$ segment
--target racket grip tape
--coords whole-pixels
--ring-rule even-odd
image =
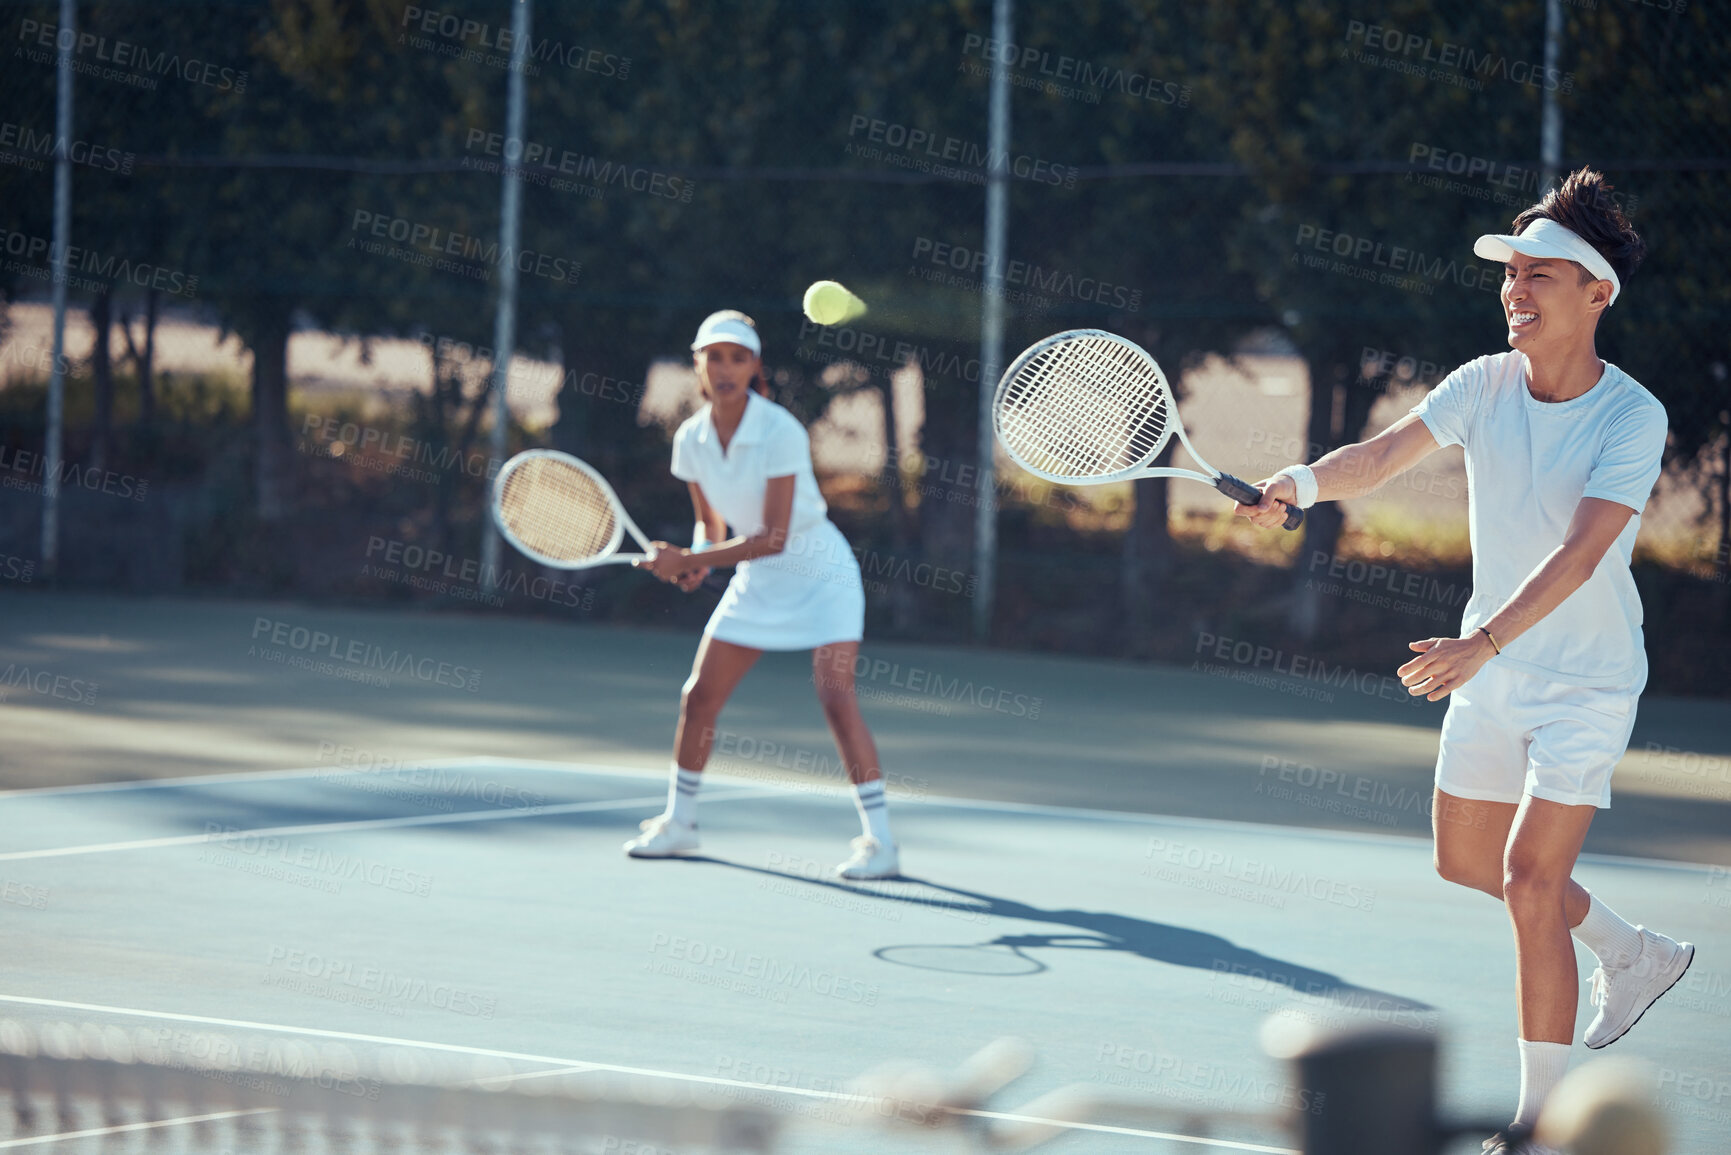
[[[1262,494],[1256,487],[1230,474],[1222,473],[1215,481],[1216,489],[1242,505],[1255,506],[1261,502]],[[1282,527],[1289,531],[1298,529],[1304,522],[1304,511],[1296,505],[1287,505],[1287,518]]]

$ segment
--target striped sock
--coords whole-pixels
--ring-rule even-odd
[[[1642,951],[1642,938],[1639,931],[1606,906],[1597,896],[1591,895],[1589,909],[1579,926],[1572,929],[1572,935],[1589,948],[1604,967],[1621,967],[1631,965]]]
[[[1568,1043],[1532,1042],[1522,1039],[1518,1043],[1521,1073],[1519,1102],[1514,1123],[1518,1126],[1530,1128],[1536,1124],[1545,1101],[1567,1070],[1571,1049]]]
[[[893,844],[890,831],[884,792],[884,784],[881,777],[870,781],[855,784],[856,804],[861,817],[863,833],[886,846]]]
[[[670,781],[667,814],[673,821],[692,826],[696,825],[697,796],[702,776],[700,772],[683,769],[673,762],[672,767],[673,773]]]

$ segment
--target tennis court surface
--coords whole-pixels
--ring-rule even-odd
[[[1435,878],[1425,842],[1404,837],[891,793],[906,879],[850,886],[826,878],[858,824],[848,795],[838,788],[712,775],[702,800],[703,852],[687,861],[628,861],[618,847],[665,799],[661,774],[624,766],[468,758],[361,770],[336,766],[18,791],[0,795],[0,917],[7,929],[0,1016],[28,1024],[81,1023],[190,1041],[212,1030],[259,1044],[341,1045],[354,1053],[487,1061],[506,1074],[637,1079],[799,1107],[785,1151],[908,1150],[909,1136],[832,1123],[851,1079],[890,1059],[953,1068],[994,1038],[1016,1035],[1036,1045],[1036,1065],[995,1104],[1011,1108],[1069,1083],[1176,1109],[1167,1133],[1214,1136],[1170,1150],[1281,1150],[1280,1134],[1249,1123],[1186,1121],[1184,1113],[1276,1114],[1304,1104],[1285,1066],[1264,1054],[1257,1033],[1269,1013],[1291,1007],[1319,1022],[1389,1021],[1441,1033],[1444,1114],[1504,1118],[1517,1080],[1510,933],[1497,905]],[[1588,855],[1579,875],[1613,904],[1700,947],[1692,973],[1609,1053],[1647,1059],[1682,1155],[1719,1153],[1731,1128],[1731,918],[1731,878],[1723,868]],[[1153,1150],[1148,1134],[1070,1129],[1044,1151]],[[611,1138],[595,1150],[654,1150]]]

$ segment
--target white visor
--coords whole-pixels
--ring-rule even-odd
[[[702,323],[691,348],[696,351],[717,343],[734,343],[747,348],[755,355],[761,355],[761,342],[755,329],[750,325],[736,318],[710,316]]]
[[[1534,258],[1562,259],[1577,262],[1597,279],[1609,281],[1613,287],[1609,304],[1615,301],[1620,292],[1620,280],[1608,261],[1592,246],[1567,226],[1548,218],[1540,218],[1533,221],[1518,235],[1487,234],[1479,237],[1473,246],[1475,255],[1488,260],[1507,262],[1515,251]]]

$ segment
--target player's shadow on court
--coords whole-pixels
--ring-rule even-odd
[[[945,972],[1003,976],[1032,975],[1050,968],[1029,951],[1047,949],[1116,950],[1161,963],[1214,972],[1222,983],[1254,992],[1274,988],[1325,999],[1380,1016],[1400,1013],[1405,1017],[1434,1009],[1424,1002],[1358,985],[1325,971],[1262,954],[1214,934],[1106,911],[1041,908],[1012,899],[904,875],[890,882],[914,885],[954,896],[946,899],[918,893],[899,893],[702,856],[691,856],[684,861],[713,863],[865,901],[879,900],[974,918],[1001,918],[1050,923],[1077,929],[1069,933],[1001,935],[988,941],[957,944],[910,944],[880,948],[872,953],[885,962]]]

